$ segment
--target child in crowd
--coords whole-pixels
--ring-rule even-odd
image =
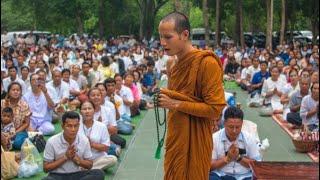
[[[5,107],[1,112],[1,144],[5,150],[10,150],[12,149],[12,145],[15,137],[15,129],[13,121],[13,117],[14,117],[12,108],[8,107]]]

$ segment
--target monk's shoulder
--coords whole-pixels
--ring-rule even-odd
[[[220,60],[219,58],[212,56],[207,56],[203,58],[201,63],[201,65],[202,63],[201,68],[205,68],[205,69],[209,68],[210,69],[214,67],[219,68],[221,67],[219,62]]]

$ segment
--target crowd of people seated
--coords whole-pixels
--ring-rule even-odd
[[[20,36],[11,40],[11,46],[1,46],[1,145],[7,150],[20,150],[22,144],[28,136],[28,132],[36,131],[46,135],[54,135],[48,139],[44,154],[44,170],[50,173],[46,179],[66,179],[66,173],[71,177],[77,179],[89,179],[93,177],[100,179],[103,175],[102,171],[93,170],[83,171],[83,169],[92,169],[105,170],[115,165],[124,145],[123,140],[119,134],[126,135],[132,134],[135,127],[132,123],[132,117],[139,115],[140,110],[153,108],[152,98],[159,81],[166,78],[166,63],[169,58],[160,47],[154,44],[150,46],[139,42],[132,38],[128,39],[116,38],[105,40],[74,36],[67,40],[53,38],[47,39],[42,37],[37,43],[31,34],[27,41]],[[220,58],[223,64],[225,81],[236,81],[242,89],[248,92],[250,98],[258,98],[262,108],[272,107],[273,113],[281,113],[285,119],[296,127],[312,131],[319,130],[319,62],[319,50],[317,45],[311,46],[300,46],[296,44],[284,45],[280,45],[274,50],[250,47],[240,50],[235,47],[227,48],[218,47],[214,48],[206,46],[200,48],[214,51]],[[248,163],[253,160],[261,160],[256,144],[248,134],[241,132],[243,113],[234,103],[225,108],[223,116],[223,127],[213,135],[214,143],[212,167],[210,178],[217,179],[227,176],[242,177],[250,177]],[[55,123],[61,123],[63,131],[56,135]]]

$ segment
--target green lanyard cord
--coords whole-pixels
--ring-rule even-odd
[[[167,128],[166,125],[166,111],[163,107],[164,117],[164,119],[161,123],[160,118],[159,111],[158,100],[160,92],[160,89],[157,89],[155,94],[154,95],[153,99],[155,115],[156,123],[157,133],[157,137],[158,145],[156,150],[155,157],[156,159],[160,159],[161,157],[161,148],[163,147],[164,141],[165,136]],[[160,140],[160,136],[159,127],[163,126],[165,127],[164,132],[162,137]]]

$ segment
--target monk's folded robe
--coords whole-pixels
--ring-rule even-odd
[[[223,74],[221,62],[218,57],[210,51],[193,50],[182,58],[168,70],[169,79],[168,82],[168,90],[163,88],[161,92],[172,98],[181,100],[182,102],[177,108],[168,112],[168,129],[166,138],[164,168],[164,180],[208,180],[211,162],[212,146],[212,128],[214,124],[214,120],[219,119],[222,110],[225,105],[224,91],[223,86]]]

